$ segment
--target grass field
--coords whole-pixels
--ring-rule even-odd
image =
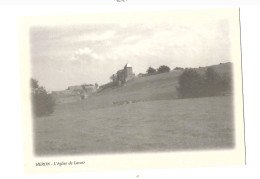
[[[116,88],[110,88],[94,94],[85,100],[64,104],[56,104],[54,113],[49,116],[34,119],[34,146],[36,154],[41,156],[52,155],[68,155],[102,153],[154,152],[193,150],[225,149],[234,147],[233,104],[232,96],[223,96],[199,98],[181,99],[177,99],[176,87],[178,84],[178,77],[183,71],[172,71],[172,72],[139,78],[129,82],[124,86]],[[230,64],[222,64],[214,67],[219,73],[230,73]],[[206,68],[199,68],[200,72]]]
[[[190,150],[198,150],[231,148],[234,146],[233,133],[234,133],[232,112],[233,106],[231,97],[224,96],[222,97],[217,97],[175,100],[162,100],[139,102],[131,104],[119,105],[102,108],[88,110],[83,108],[77,108],[78,103],[70,104],[75,106],[74,110],[68,110],[72,108],[58,108],[52,116],[42,118],[38,118],[35,122],[35,149],[37,155],[59,155],[72,154],[105,153],[144,152]]]

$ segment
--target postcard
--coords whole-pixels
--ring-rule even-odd
[[[245,165],[245,153],[243,107],[239,9],[200,9],[135,12],[93,13],[78,15],[61,15],[20,17],[19,22],[19,35],[23,128],[25,172],[30,173],[143,169],[240,165]]]

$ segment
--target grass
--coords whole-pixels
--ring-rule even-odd
[[[74,103],[75,110],[68,110],[69,108],[60,108],[51,116],[43,118],[38,118],[35,124],[36,154],[41,155],[57,155],[99,153],[118,153],[133,152],[193,150],[198,150],[230,148],[234,147],[233,132],[234,132],[232,110],[233,106],[231,97],[225,96],[221,97],[199,98],[194,99],[174,100],[164,100],[148,101],[88,110],[83,108],[77,108],[78,103]]]
[[[55,112],[49,116],[34,119],[34,146],[35,152],[38,156],[55,155],[69,155],[86,154],[109,153],[151,152],[195,150],[225,149],[234,147],[233,102],[232,96],[223,96],[199,98],[181,99],[177,99],[176,87],[178,83],[178,76],[183,72],[179,71],[174,71],[170,72],[136,79],[119,88],[109,88],[93,95],[89,99],[71,103],[55,105]],[[227,72],[225,63],[216,67],[223,72]]]

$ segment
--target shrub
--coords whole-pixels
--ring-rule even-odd
[[[163,65],[159,67],[157,71],[160,73],[163,73],[171,71],[169,70],[171,69],[167,66]]]
[[[221,76],[212,68],[207,68],[205,74],[201,75],[195,70],[193,69],[185,69],[181,76],[180,74],[179,81],[179,86],[177,87],[177,91],[180,98],[202,97],[211,96],[215,96],[223,94],[223,92],[230,92],[232,89],[232,82],[231,75],[227,75]]]
[[[198,72],[197,72],[193,69],[185,69],[181,76],[179,78],[179,87],[177,87],[177,90],[180,98],[198,97],[199,96],[203,93],[201,89],[202,84],[203,86],[203,82],[202,78]]]
[[[185,68],[179,67],[175,67],[174,70],[183,70]]]
[[[156,71],[157,70],[151,67],[149,67],[146,72],[149,74],[155,73]]]
[[[216,72],[215,71],[213,68],[207,68],[205,74],[205,78],[204,76],[205,83],[204,81],[205,85],[203,86],[204,88],[204,95],[207,96],[211,96],[218,95],[218,93],[219,93],[221,89],[221,84],[220,86],[221,80],[221,79],[220,75]]]
[[[222,88],[227,90],[228,91],[232,91],[233,89],[233,83],[232,74],[226,73],[222,76],[221,86]]]
[[[38,81],[34,79],[31,79],[31,91],[32,103],[33,115],[38,117],[51,114],[54,110],[54,108],[55,104],[53,98],[50,96],[52,95],[47,94],[46,90],[42,87],[38,85]]]

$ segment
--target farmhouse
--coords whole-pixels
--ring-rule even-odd
[[[95,84],[95,86],[91,84],[85,84],[81,85],[69,86],[68,89],[69,90],[72,92],[78,92],[82,91],[91,92],[95,92],[98,88],[98,84]]]
[[[99,88],[98,84],[93,85],[91,84],[85,84],[81,85],[69,86],[66,90],[60,91],[56,91],[52,92],[52,96],[56,103],[65,103],[74,102],[80,100],[82,100],[88,98],[88,96],[97,91]]]
[[[67,90],[69,90],[71,93],[80,95],[80,99],[86,99],[89,95],[90,94],[97,91],[98,87],[98,86],[96,83],[95,86],[91,84],[82,84],[84,85],[69,86]]]
[[[132,67],[131,65],[127,63],[122,70],[117,71],[116,76],[117,77],[113,78],[113,83],[123,84],[132,79],[135,77],[135,73],[134,75]]]

